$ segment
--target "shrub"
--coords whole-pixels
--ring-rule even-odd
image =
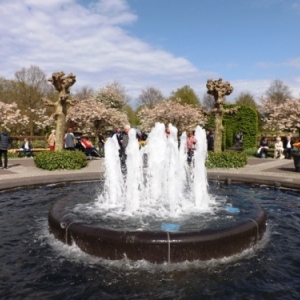
[[[206,167],[209,168],[240,168],[246,165],[247,163],[247,156],[245,153],[233,152],[228,152],[216,153],[209,151],[208,156],[206,160]]]
[[[67,169],[72,170],[84,168],[87,164],[87,160],[86,156],[83,152],[79,151],[47,151],[41,152],[36,154],[34,158],[35,165],[39,168],[48,170]]]
[[[244,153],[248,156],[258,156],[257,153],[258,147],[256,148],[250,148],[243,150],[243,154]]]

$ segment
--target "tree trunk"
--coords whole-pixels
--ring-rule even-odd
[[[64,139],[66,127],[66,114],[65,116],[62,112],[61,114],[57,116],[56,131],[55,152],[56,151],[60,151],[64,149]]]
[[[222,151],[222,144],[223,128],[224,130],[223,126],[222,121],[223,123],[223,113],[222,111],[218,111],[215,115],[215,125],[214,144],[214,152],[217,153],[221,153]]]

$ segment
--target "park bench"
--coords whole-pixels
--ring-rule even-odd
[[[49,149],[39,148],[35,148],[31,149],[32,153],[44,152],[45,151],[50,151]],[[15,149],[14,152],[17,153],[18,153],[18,157],[22,157],[23,155],[23,150],[21,149]]]

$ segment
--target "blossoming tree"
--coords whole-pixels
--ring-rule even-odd
[[[99,129],[104,130],[110,129],[116,126],[123,126],[128,123],[128,119],[125,113],[113,108],[107,108],[104,103],[98,101],[94,98],[90,98],[79,102],[74,106],[69,109],[67,116],[67,121],[74,124],[78,130],[92,133]]]
[[[29,122],[29,118],[26,116],[21,114],[21,112],[16,103],[7,104],[3,102],[0,101],[0,110],[1,112],[0,117],[0,121],[1,127],[6,129],[7,131],[11,131],[12,128],[16,131],[20,130],[20,127],[25,127]]]
[[[152,109],[148,107],[144,107],[138,112],[138,116],[141,122],[141,126],[142,130],[149,131],[154,126],[156,122],[160,122],[166,125],[171,124],[177,127],[179,133],[186,131],[194,130],[197,125],[204,125],[207,121],[207,117],[205,116],[200,108],[196,108],[190,105],[183,105],[179,103],[179,101],[170,100],[166,100],[156,104]]]
[[[263,120],[265,123],[264,128],[269,129],[274,131],[278,131],[289,130],[294,132],[298,130],[300,135],[300,100],[287,99],[285,102],[278,104],[273,100],[269,98],[260,98],[262,104],[259,110],[263,116]]]

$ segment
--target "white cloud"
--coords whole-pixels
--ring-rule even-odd
[[[79,4],[74,0],[54,0],[48,1],[26,0],[17,0],[13,1],[5,1],[0,7],[0,17],[2,25],[0,31],[2,42],[0,48],[1,76],[12,78],[15,72],[21,69],[36,65],[46,72],[49,77],[54,72],[62,70],[66,73],[73,72],[77,77],[75,90],[85,85],[97,88],[106,83],[118,80],[136,97],[141,90],[153,82],[165,86],[174,89],[188,83],[193,79],[201,77],[201,73],[194,65],[184,58],[175,56],[171,53],[154,47],[128,34],[121,26],[135,22],[137,16],[131,12],[125,0],[102,0],[85,7]]]
[[[295,68],[300,68],[300,58],[294,58],[296,59],[292,59],[285,63],[285,65]]]
[[[126,0],[99,0],[85,6],[81,5],[75,0],[13,0],[1,0],[0,13],[1,24],[0,31],[1,38],[0,51],[0,76],[13,79],[15,71],[34,65],[38,66],[50,77],[53,72],[62,71],[76,75],[77,81],[73,88],[74,91],[84,86],[92,87],[96,89],[105,84],[117,80],[126,87],[128,94],[134,99],[148,86],[153,86],[161,90],[165,96],[169,96],[171,92],[185,85],[190,85],[201,98],[206,91],[206,82],[208,78],[220,78],[219,74],[209,71],[204,72],[200,70],[192,63],[183,57],[176,56],[170,52],[155,47],[129,34],[125,26],[133,25],[138,16],[131,11]],[[235,91],[231,98],[236,97],[239,91],[248,90],[259,96],[266,90],[270,81],[266,80],[231,81]],[[291,86],[297,86],[295,81]]]

